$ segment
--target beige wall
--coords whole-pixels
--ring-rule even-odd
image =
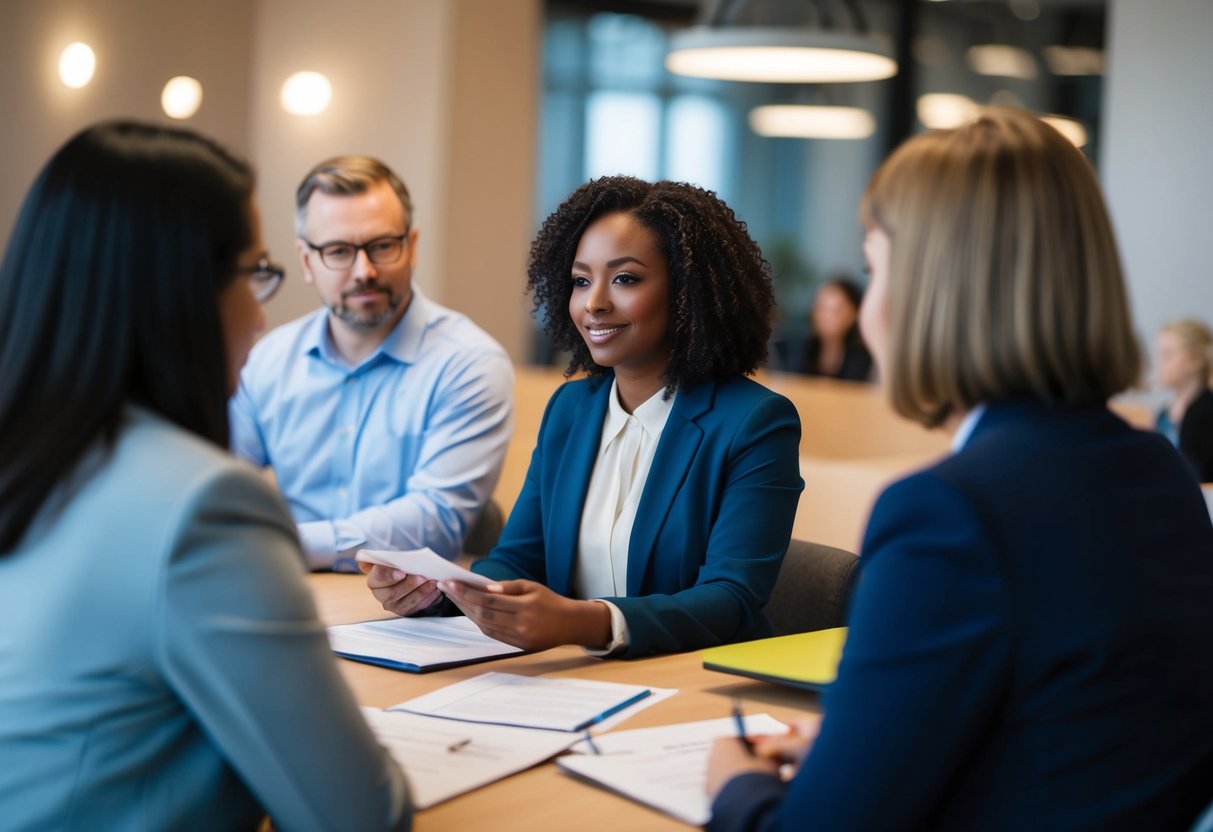
[[[530,236],[539,31],[539,0],[368,0],[339,4],[326,0],[260,0],[254,30],[252,152],[261,172],[267,239],[280,258],[291,258],[293,281],[269,309],[272,324],[286,321],[316,306],[315,294],[302,282],[294,251],[293,190],[304,173],[317,160],[340,153],[366,153],[382,158],[404,178],[414,197],[416,226],[421,230],[417,283],[431,298],[466,313],[502,342],[516,360],[524,360],[528,327],[522,299],[526,247]],[[323,72],[334,83],[334,103],[324,115],[312,118],[289,115],[277,104],[281,84],[288,75],[303,68]]]
[[[525,360],[529,330],[523,297],[525,255],[531,232],[540,0],[209,0],[205,3],[162,0],[0,0],[0,243],[6,241],[20,201],[41,164],[70,134],[103,117],[127,116],[169,123],[159,108],[160,89],[170,76],[189,73],[204,83],[204,102],[199,114],[182,123],[212,135],[249,157],[258,170],[265,238],[273,254],[289,267],[288,284],[266,310],[273,326],[316,307],[314,291],[303,283],[294,247],[293,190],[308,167],[325,156],[353,152],[377,155],[396,168],[412,189],[421,236],[418,283],[432,298],[469,314],[507,347],[516,360]],[[293,72],[306,69],[324,72],[334,85],[334,100],[326,114],[310,118],[288,115],[278,103],[282,82]],[[58,54],[73,40],[87,41],[99,56],[94,81],[82,90],[69,90],[57,80]]]
[[[158,2],[147,0],[0,0],[0,167],[0,245],[6,241],[20,203],[39,168],[61,143],[83,127],[102,118],[131,117],[167,123],[171,121],[160,110],[160,93],[165,82],[174,75],[189,74],[204,84],[203,108],[188,124],[217,138],[242,154],[248,151],[248,69],[252,47],[251,4],[245,0],[209,0],[205,3]],[[70,90],[58,80],[58,56],[69,43],[79,40],[89,43],[97,55],[97,69],[92,82],[83,89]]]

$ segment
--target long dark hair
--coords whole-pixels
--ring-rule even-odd
[[[227,445],[227,360],[218,308],[218,294],[235,276],[236,257],[252,242],[248,206],[254,182],[250,168],[209,139],[187,130],[120,121],[98,124],[72,137],[45,165],[24,200],[0,270],[0,553],[12,551],[50,494],[98,439],[111,446],[118,434],[126,404],[136,403],[219,445]]]
[[[670,289],[671,358],[666,372],[667,389],[686,387],[711,379],[720,381],[754,372],[766,357],[774,298],[769,266],[741,220],[715,193],[686,183],[664,181],[649,183],[626,175],[593,180],[577,188],[546,220],[533,243],[528,268],[528,283],[537,312],[542,312],[547,333],[557,348],[572,353],[566,376],[582,370],[593,376],[607,373],[607,369],[596,364],[567,310],[572,289],[571,270],[576,249],[584,230],[598,218],[617,211],[629,214],[654,235],[667,261]]]

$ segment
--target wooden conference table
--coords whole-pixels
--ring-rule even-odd
[[[407,673],[341,659],[339,663],[360,704],[382,708],[489,670],[532,675],[565,676],[679,689],[679,694],[642,711],[616,728],[622,730],[728,716],[734,696],[741,697],[747,713],[768,713],[784,722],[817,707],[817,696],[813,693],[704,670],[697,652],[626,661],[592,659],[575,647],[559,647],[547,651],[424,674]],[[561,773],[552,761],[418,813],[414,827],[418,831],[491,829],[495,830],[576,829],[580,832],[631,830],[684,830],[689,827],[661,813]],[[371,596],[362,576],[322,573],[308,576],[322,620],[328,625],[388,617]]]

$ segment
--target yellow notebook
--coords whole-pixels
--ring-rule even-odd
[[[845,627],[763,639],[711,648],[702,652],[703,668],[735,674],[792,686],[821,690],[834,681],[847,632]]]

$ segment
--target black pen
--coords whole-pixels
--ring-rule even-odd
[[[457,752],[468,745],[473,741],[469,738],[464,738],[451,743],[447,747],[447,752]]]
[[[735,698],[733,703],[732,713],[736,726],[738,738],[750,756],[754,756],[755,753],[752,741],[746,735],[745,727],[742,712],[740,699]]]

